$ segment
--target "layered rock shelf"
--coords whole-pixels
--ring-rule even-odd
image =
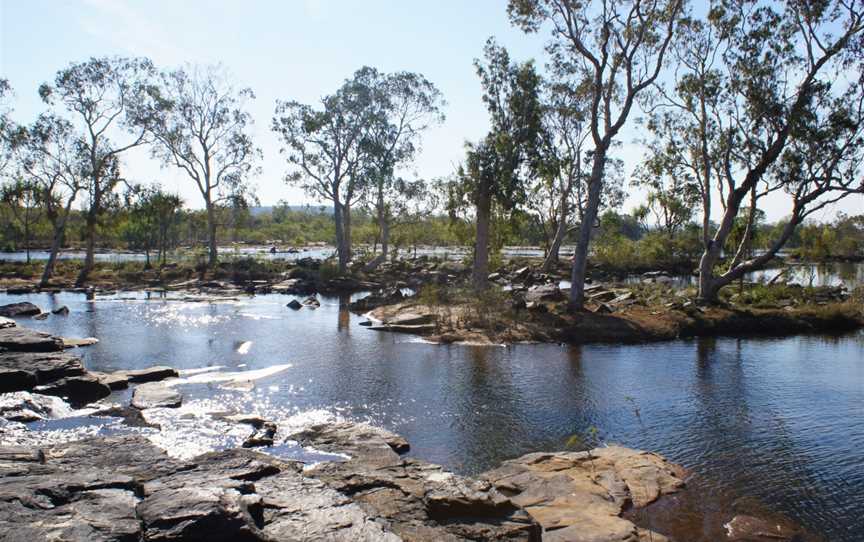
[[[345,455],[346,459],[309,465],[242,448],[208,453],[186,461],[175,460],[141,436],[102,437],[43,447],[0,447],[0,532],[10,540],[71,540],[104,541],[173,540],[231,541],[322,540],[414,541],[505,540],[663,541],[666,537],[640,528],[619,516],[626,505],[641,506],[682,487],[681,470],[655,455],[618,447],[578,453],[530,454],[476,478],[458,476],[430,463],[400,456],[408,448],[404,439],[380,429],[361,424],[339,423],[311,427],[291,436],[306,445]]]

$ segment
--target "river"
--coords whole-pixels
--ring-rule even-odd
[[[860,511],[864,506],[864,334],[781,338],[713,338],[642,345],[523,345],[492,347],[427,344],[408,336],[370,331],[358,324],[364,319],[341,309],[338,298],[323,298],[320,309],[293,311],[284,306],[292,297],[271,295],[212,303],[150,297],[144,293],[122,293],[89,301],[81,294],[0,295],[0,304],[30,300],[46,310],[67,304],[72,313],[39,321],[22,321],[23,325],[70,337],[96,336],[101,343],[77,350],[89,369],[106,371],[166,364],[182,369],[223,368],[219,371],[259,371],[253,389],[232,389],[196,370],[181,386],[187,415],[165,418],[166,446],[195,452],[238,444],[235,436],[219,432],[193,413],[205,410],[254,410],[278,421],[342,418],[368,421],[403,434],[412,445],[411,454],[463,473],[478,473],[508,459],[531,451],[563,449],[569,442],[590,440],[591,428],[597,428],[599,440],[656,451],[698,473],[702,485],[736,508],[751,500],[782,513],[832,541],[860,540],[864,525]],[[119,430],[104,419],[71,419],[32,425],[46,434]],[[305,451],[286,446],[273,451],[283,455],[302,455]],[[128,392],[119,392],[111,399],[128,402]]]

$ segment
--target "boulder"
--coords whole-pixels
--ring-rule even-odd
[[[93,337],[81,338],[69,338],[63,337],[62,340],[64,348],[74,348],[93,345],[99,343],[98,339]]]
[[[435,315],[430,313],[423,313],[401,312],[392,317],[387,319],[384,323],[388,325],[416,325],[433,324],[437,321]]]
[[[40,308],[32,303],[28,302],[20,302],[0,306],[0,316],[14,318],[32,316],[38,315],[42,312]]]
[[[0,329],[11,328],[9,327],[14,327],[17,325],[15,321],[11,319],[4,317],[0,317]]]
[[[140,385],[134,389],[131,405],[140,410],[151,408],[178,408],[182,403],[182,395],[177,391],[158,383],[150,383]]]
[[[526,302],[535,302],[560,301],[564,299],[564,296],[557,284],[542,284],[544,285],[533,286],[529,288],[525,294],[525,298]]]
[[[262,421],[261,425],[252,425],[255,427],[255,431],[243,442],[242,447],[247,448],[266,446],[272,446],[274,442],[274,438],[277,431],[277,427],[275,423],[267,421]]]
[[[128,389],[129,379],[125,374],[119,373],[108,373],[92,372],[100,381],[112,390]]]
[[[111,389],[93,374],[87,373],[81,375],[64,377],[34,388],[42,394],[64,397],[74,406],[82,406],[106,397],[111,394]]]
[[[70,411],[69,405],[59,398],[45,395],[21,391],[10,393],[0,394],[0,417],[10,421],[16,421],[25,423],[57,417]]]
[[[58,315],[68,315],[70,311],[68,307],[64,305],[63,305],[51,311],[53,314]]]
[[[350,310],[360,312],[368,311],[378,307],[397,303],[403,300],[404,296],[401,290],[393,288],[392,290],[380,292],[376,294],[372,294],[349,304]]]
[[[113,374],[126,378],[128,382],[137,383],[155,382],[170,378],[179,376],[178,371],[172,367],[164,366],[154,366],[144,369],[119,371]]]
[[[6,293],[12,295],[22,295],[32,293],[35,289],[31,286],[18,286],[16,287],[11,287],[6,289]]]
[[[583,452],[536,453],[505,462],[498,468],[480,475],[501,492],[509,495],[512,502],[520,506],[543,527],[543,540],[578,540],[588,542],[608,542],[615,541],[638,542],[643,539],[666,540],[660,534],[644,532],[630,521],[621,517],[622,512],[631,505],[637,508],[645,507],[663,495],[676,492],[684,486],[682,469],[667,462],[657,455],[615,446]]]
[[[337,423],[310,427],[289,437],[315,449],[348,455],[350,459],[343,462],[325,462],[303,472],[316,479],[343,495],[347,495],[387,530],[407,540],[539,540],[539,525],[488,483],[452,474],[435,465],[412,459],[401,459],[397,451],[407,451],[407,442],[396,434],[364,424]]]
[[[298,301],[295,299],[290,301],[287,305],[287,307],[292,309],[295,310],[299,310],[302,308],[302,304]]]
[[[79,358],[63,353],[43,352],[6,352],[0,354],[0,393],[31,390],[37,386],[47,384],[60,379],[81,376],[85,374],[85,370]]]
[[[314,296],[310,296],[303,300],[302,305],[311,308],[316,308],[320,307],[320,301]]]
[[[7,327],[0,329],[0,350],[27,352],[51,352],[63,350],[63,340],[46,333],[25,328],[15,327]]]

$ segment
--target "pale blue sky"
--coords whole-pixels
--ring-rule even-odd
[[[39,84],[52,79],[55,72],[71,62],[102,55],[149,56],[159,67],[175,67],[185,63],[224,63],[240,85],[252,87],[258,97],[249,107],[255,120],[254,139],[264,152],[263,172],[255,181],[262,204],[272,204],[283,198],[294,204],[308,201],[301,191],[284,185],[285,162],[278,152],[279,142],[269,129],[276,98],[312,102],[333,91],[356,69],[367,64],[384,71],[408,70],[422,73],[439,87],[448,103],[446,124],[427,133],[422,153],[416,163],[416,174],[428,178],[450,174],[463,155],[463,141],[481,137],[489,126],[472,60],[481,54],[484,41],[492,34],[519,60],[535,57],[542,63],[542,37],[525,35],[508,24],[504,0],[439,0],[435,1],[357,0],[211,1],[195,0],[0,0],[0,74],[10,80],[15,92],[13,119],[29,123],[44,107],[36,93]],[[142,150],[126,157],[126,176],[137,181],[159,180],[169,189],[178,191],[190,206],[200,207],[200,196],[189,180],[171,168],[161,169]],[[640,157],[634,128],[623,135],[621,154],[630,169]],[[786,213],[783,205],[771,205],[768,218],[775,219]],[[642,194],[634,191],[625,208],[637,204]],[[862,212],[860,200],[848,209]]]

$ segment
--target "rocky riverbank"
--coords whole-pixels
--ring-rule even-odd
[[[397,293],[360,300],[351,307],[358,311],[368,309],[369,329],[423,335],[428,341],[441,343],[506,344],[523,342],[594,343],[640,343],[701,336],[783,336],[808,333],[843,333],[864,327],[864,290],[850,292],[841,287],[806,288],[795,285],[743,285],[734,292],[726,292],[716,305],[702,306],[691,300],[694,292],[672,288],[663,282],[664,275],[650,275],[639,284],[592,283],[586,287],[586,310],[573,314],[567,308],[568,290],[544,274],[534,274],[525,268],[508,277],[491,277],[503,284],[480,294],[465,290],[442,289],[416,297],[404,298]]]
[[[662,518],[672,516],[677,506],[704,497],[686,488],[687,472],[654,454],[611,445],[581,452],[534,453],[510,461],[476,477],[460,476],[434,464],[406,456],[410,444],[396,434],[364,424],[336,422],[295,427],[242,412],[209,412],[204,414],[230,426],[245,427],[248,436],[239,447],[185,457],[159,447],[159,413],[174,411],[183,401],[178,372],[168,366],[106,374],[88,371],[80,359],[64,349],[63,339],[23,328],[6,319],[0,332],[0,525],[1,540],[139,541],[144,540],[270,541],[293,540],[576,540],[580,541],[747,540],[782,540],[800,536],[793,527],[723,511],[723,521],[655,521],[653,507],[663,506]],[[126,430],[111,436],[44,442],[25,423],[77,415],[122,417]],[[265,453],[288,441],[327,458],[304,463]],[[130,405],[102,403],[112,390],[133,386]]]

